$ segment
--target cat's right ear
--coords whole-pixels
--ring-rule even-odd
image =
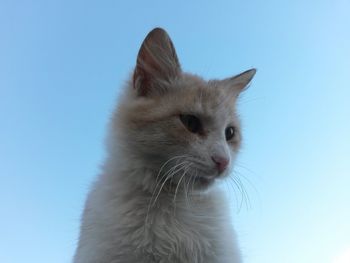
[[[243,91],[247,88],[248,85],[251,81],[256,73],[257,70],[254,68],[251,69],[243,72],[233,77],[222,80],[221,79],[221,84],[232,94],[236,96],[237,96]]]
[[[162,94],[165,91],[168,84],[179,76],[181,69],[172,41],[165,30],[160,28],[155,28],[148,34],[142,44],[138,54],[136,66],[133,77],[133,86],[139,96],[148,96],[154,93]]]

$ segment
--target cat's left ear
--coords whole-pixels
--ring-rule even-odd
[[[231,92],[237,96],[244,90],[245,90],[253,78],[256,72],[256,69],[254,68],[249,70],[248,70],[241,73],[233,77],[225,79],[221,81],[224,86],[230,90],[230,92]]]

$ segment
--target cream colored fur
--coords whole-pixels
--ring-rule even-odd
[[[164,30],[157,28],[150,32],[141,47],[133,76],[126,86],[125,90],[112,117],[107,145],[108,156],[99,175],[88,196],[83,215],[79,242],[74,259],[74,263],[230,263],[241,263],[240,254],[231,223],[232,221],[224,196],[216,186],[216,182],[230,176],[229,169],[220,174],[212,160],[213,155],[225,156],[232,166],[241,142],[240,125],[235,110],[236,99],[253,77],[255,70],[247,71],[237,76],[223,80],[206,81],[199,77],[182,72],[173,44]],[[203,125],[203,132],[196,134],[189,131],[180,120],[179,114],[191,114],[197,116]],[[235,137],[228,142],[225,138],[225,130],[228,125],[234,126],[236,130]]]

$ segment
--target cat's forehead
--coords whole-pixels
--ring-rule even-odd
[[[224,117],[229,116],[233,114],[235,110],[235,106],[236,98],[234,94],[230,94],[230,91],[221,86],[219,81],[211,80],[213,81],[206,81],[196,76],[192,75],[185,75],[177,84],[178,91],[175,96],[183,108],[188,111],[210,117]]]

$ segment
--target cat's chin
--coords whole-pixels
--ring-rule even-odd
[[[199,190],[206,190],[212,186],[218,179],[219,181],[225,178],[228,174],[226,171],[225,172],[220,174],[220,173],[213,175],[197,175],[196,180],[195,178],[196,185],[196,189]]]
[[[217,178],[216,176],[199,176],[195,179],[196,185],[196,189],[199,190],[205,190],[207,189],[214,184]]]

